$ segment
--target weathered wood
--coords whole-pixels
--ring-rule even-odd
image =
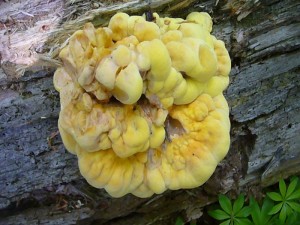
[[[64,150],[58,133],[57,124],[59,108],[58,94],[54,89],[52,82],[53,69],[42,69],[41,64],[37,64],[33,71],[28,71],[22,76],[16,70],[20,65],[32,63],[37,59],[35,52],[42,53],[52,51],[55,56],[57,46],[70,34],[88,21],[92,21],[95,25],[105,24],[111,15],[119,10],[140,14],[149,7],[146,1],[112,2],[105,1],[96,5],[91,2],[73,1],[65,3],[61,0],[46,1],[42,0],[32,1],[28,0],[19,5],[16,1],[0,2],[0,49],[2,58],[0,72],[0,211],[0,224],[76,224],[171,224],[180,212],[189,220],[201,217],[201,207],[214,201],[218,193],[230,191],[236,193],[241,190],[250,190],[257,186],[267,186],[276,182],[279,178],[300,173],[300,31],[300,3],[296,0],[250,1],[238,4],[232,0],[225,5],[220,1],[172,1],[162,0],[152,1],[152,8],[164,15],[184,16],[191,11],[207,11],[213,16],[215,24],[213,34],[225,41],[230,53],[233,64],[231,75],[231,82],[226,94],[231,109],[232,139],[231,149],[225,160],[221,162],[212,178],[202,187],[191,190],[170,191],[147,199],[140,199],[130,195],[117,199],[110,198],[104,191],[90,187],[79,174],[76,158]]]

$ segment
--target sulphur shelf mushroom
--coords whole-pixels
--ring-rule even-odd
[[[155,193],[159,194],[168,189],[195,188],[207,181],[214,171],[217,165],[227,154],[230,142],[229,131],[230,127],[228,106],[223,94],[229,82],[228,76],[231,68],[230,58],[223,42],[211,35],[212,21],[207,13],[192,12],[186,20],[173,18],[163,18],[154,12],[154,22],[149,22],[142,16],[130,16],[124,13],[118,13],[111,18],[108,27],[95,28],[91,23],[87,23],[82,30],[76,31],[70,38],[68,43],[61,51],[59,56],[63,64],[54,74],[54,86],[60,94],[61,110],[59,116],[58,125],[63,142],[67,150],[78,157],[80,171],[89,184],[97,188],[104,188],[112,197],[120,197],[130,193],[139,197],[149,197]]]

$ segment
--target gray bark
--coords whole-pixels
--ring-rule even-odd
[[[68,35],[88,21],[92,21],[96,25],[105,24],[113,13],[120,10],[133,14],[140,14],[148,9],[147,3],[137,1],[127,2],[113,1],[111,6],[106,6],[107,2],[98,3],[75,1],[65,3],[61,0],[46,1],[42,0],[27,1],[21,4],[16,1],[0,2],[0,49],[2,58],[0,73],[0,224],[144,224],[171,224],[180,212],[188,220],[200,218],[202,208],[216,200],[216,194],[230,192],[233,196],[243,190],[258,195],[261,188],[275,183],[281,178],[300,173],[300,6],[300,2],[296,0],[244,1],[229,0],[226,5],[221,1],[170,1],[162,0],[152,1],[151,7],[161,15],[185,16],[192,11],[208,11],[214,19],[213,33],[219,38],[225,41],[232,60],[231,82],[225,94],[231,109],[231,147],[228,155],[220,164],[211,179],[201,187],[190,190],[169,191],[146,199],[140,199],[131,195],[116,199],[110,197],[103,191],[89,186],[79,174],[76,158],[65,150],[58,133],[57,122],[59,110],[59,97],[52,84],[53,69],[46,68],[44,64],[37,64],[23,74],[19,74],[20,65],[31,63],[35,58],[34,52],[45,53],[56,49]]]

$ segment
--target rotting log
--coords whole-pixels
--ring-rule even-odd
[[[44,0],[0,2],[0,50],[1,54],[0,85],[0,224],[166,224],[172,224],[180,212],[188,221],[202,216],[202,207],[215,201],[217,194],[229,192],[234,195],[242,191],[258,194],[260,188],[273,184],[281,178],[300,173],[300,4],[298,0],[225,1],[186,1],[154,0],[149,3],[145,1],[87,1],[75,0],[69,1],[55,0],[49,1]],[[183,17],[192,11],[206,11],[214,18],[213,34],[225,41],[232,60],[231,83],[225,94],[231,109],[231,149],[226,158],[222,161],[209,181],[201,187],[189,190],[168,191],[161,195],[156,195],[148,199],[140,199],[131,195],[116,199],[109,197],[104,191],[93,188],[86,183],[79,173],[76,158],[65,150],[60,139],[57,127],[59,107],[59,97],[52,84],[52,78],[56,60],[42,60],[48,53],[55,58],[59,47],[69,35],[90,20],[96,26],[105,25],[111,15],[118,11],[124,11],[130,14],[141,14],[150,8],[162,15]]]

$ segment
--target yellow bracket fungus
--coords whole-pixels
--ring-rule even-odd
[[[193,12],[187,16],[186,20],[177,18],[162,18],[154,12],[154,22],[147,21],[144,16],[130,16],[125,13],[118,13],[111,18],[108,27],[95,28],[91,23],[86,24],[83,29],[75,32],[70,38],[68,44],[61,51],[59,56],[64,64],[54,73],[54,87],[60,94],[61,108],[58,125],[63,142],[67,150],[78,157],[80,172],[92,186],[105,189],[112,197],[120,197],[130,193],[140,197],[149,197],[155,193],[159,194],[168,189],[194,188],[199,186],[209,179],[218,164],[225,156],[229,148],[230,140],[229,133],[230,127],[228,106],[223,93],[229,83],[228,77],[231,66],[230,58],[223,42],[211,35],[212,21],[207,13]]]

